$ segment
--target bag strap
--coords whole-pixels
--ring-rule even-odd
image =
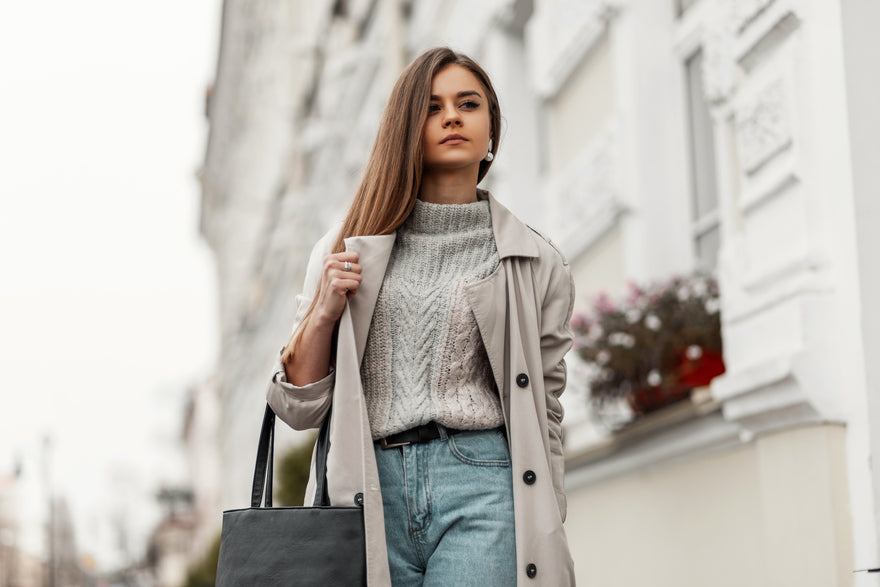
[[[263,487],[267,479],[267,466],[271,468],[274,458],[270,458],[270,449],[274,453],[274,428],[275,414],[267,403],[258,444],[256,462],[252,488],[251,507],[261,507],[263,492]],[[266,495],[266,507],[271,507],[272,485],[273,472],[269,471]]]
[[[316,443],[315,454],[315,462],[316,484],[315,496],[313,504],[315,507],[324,506],[330,506],[330,502],[326,475],[327,469],[327,462],[330,446],[329,433],[331,412],[329,410],[321,425]]]
[[[274,472],[273,468],[274,454],[274,435],[275,413],[267,403],[264,415],[257,451],[257,455],[252,488],[251,507],[260,508],[264,494],[263,490],[265,484],[265,507],[272,508],[272,488]],[[326,478],[326,464],[330,446],[329,436],[330,412],[327,413],[321,426],[316,444],[315,455],[316,477],[316,488],[314,506],[330,506]]]

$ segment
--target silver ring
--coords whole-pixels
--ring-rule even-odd
[[[345,261],[344,264],[344,271],[346,272],[350,272],[352,268],[352,266],[350,262],[349,261]]]

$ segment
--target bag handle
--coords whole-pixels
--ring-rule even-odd
[[[259,508],[263,499],[263,489],[265,484],[265,508],[272,508],[272,488],[274,472],[273,468],[274,454],[274,435],[275,413],[267,403],[264,415],[258,446],[252,489],[251,507]],[[326,464],[330,446],[329,435],[330,414],[329,410],[321,426],[316,444],[315,455],[316,481],[316,487],[314,507],[330,505],[326,479]]]

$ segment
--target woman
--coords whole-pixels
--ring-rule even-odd
[[[443,47],[425,52],[402,73],[391,94],[360,188],[342,225],[321,238],[311,254],[292,336],[283,350],[268,391],[268,401],[278,416],[297,430],[318,427],[331,412],[331,447],[326,473],[332,505],[364,504],[368,573],[369,585],[545,586],[574,585],[572,565],[562,524],[565,516],[560,396],[566,381],[564,357],[571,344],[570,319],[574,294],[568,264],[552,245],[476,186],[487,172],[498,148],[501,120],[497,97],[485,72],[469,58]],[[314,482],[310,479],[307,503],[313,498]]]

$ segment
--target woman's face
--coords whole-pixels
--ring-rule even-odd
[[[422,138],[423,146],[423,167],[429,171],[472,170],[476,178],[480,162],[487,155],[490,136],[490,117],[486,92],[479,80],[467,69],[458,65],[449,65],[437,73],[432,80],[430,101]]]

